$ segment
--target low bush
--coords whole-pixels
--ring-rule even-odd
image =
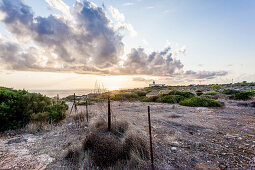
[[[183,92],[174,90],[172,91],[171,91],[167,94],[165,95],[176,95],[183,96],[185,98],[190,98],[195,96],[193,93],[189,92]]]
[[[54,105],[50,105],[47,110],[48,110],[49,114],[49,120],[51,120],[53,122],[58,122],[64,119],[65,119],[66,115],[66,113],[65,113],[68,108],[69,107],[65,104],[56,104]]]
[[[180,105],[194,107],[221,107],[223,106],[222,103],[219,102],[215,100],[206,98],[204,97],[191,97],[193,98],[186,99],[181,101],[180,104]]]
[[[255,96],[255,92],[243,91],[236,93],[233,98],[235,100],[247,100],[251,99],[252,96]]]
[[[178,95],[164,95],[166,96],[162,96],[159,101],[165,103],[179,103],[180,101],[186,99],[182,96]]]
[[[160,100],[158,96],[154,96],[150,97],[146,97],[141,100],[143,102],[156,102],[160,101]]]
[[[0,87],[0,131],[4,131],[10,129],[15,129],[20,128],[26,125],[31,119],[40,120],[40,121],[48,118],[54,121],[58,121],[65,117],[65,112],[68,106],[63,103],[55,103],[49,98],[40,94],[34,93],[30,93],[24,90],[15,90],[8,88]]]
[[[204,95],[208,95],[213,96],[219,94],[218,92],[212,91],[213,92],[208,92],[204,93]]]
[[[111,96],[111,100],[119,101],[130,100],[137,100],[139,99],[139,95],[135,93],[129,92],[125,92],[123,93],[112,94]]]
[[[168,93],[169,94],[164,94],[159,97],[158,96],[146,97],[141,100],[143,102],[154,102],[171,103],[178,103],[186,98],[190,98],[196,96],[192,93],[188,92],[183,92],[174,90]]]
[[[228,95],[233,95],[239,92],[237,90],[227,89],[225,90],[221,93]]]
[[[213,85],[210,87],[214,90],[218,90],[222,88],[220,85],[216,84],[214,85]]]
[[[200,90],[197,90],[196,92],[197,96],[200,96],[204,93]]]
[[[146,96],[147,92],[146,91],[142,91],[138,90],[140,91],[135,91],[135,92],[139,97],[143,97]]]
[[[33,113],[31,116],[31,120],[34,121],[41,121],[39,122],[48,121],[50,117],[49,115],[51,114],[48,112],[44,112],[42,113],[36,113],[38,114]]]

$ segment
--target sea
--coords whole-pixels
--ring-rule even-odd
[[[84,95],[94,92],[94,89],[66,89],[62,90],[54,89],[48,90],[40,89],[36,89],[38,90],[32,89],[34,90],[28,90],[29,92],[34,93],[39,93],[43,95],[45,95],[52,98],[52,97],[56,97],[58,94],[60,98],[62,98],[66,97],[70,95],[73,95],[74,93],[78,96]]]

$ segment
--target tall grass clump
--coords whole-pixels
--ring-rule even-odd
[[[215,100],[203,97],[191,97],[193,98],[189,98],[184,100],[180,102],[180,105],[194,107],[222,107],[223,105],[223,104]]]
[[[112,124],[111,131],[108,131],[107,124],[105,121],[96,122],[94,128],[90,130],[90,131],[83,142],[81,148],[69,151],[67,153],[65,158],[69,161],[76,164],[76,165],[81,166],[83,162],[91,160],[94,165],[101,168],[109,168],[118,169],[124,168],[131,160],[133,165],[134,166],[138,166],[140,162],[147,161],[149,158],[149,152],[148,148],[147,143],[142,135],[137,135],[134,133],[130,133],[129,126],[127,122],[120,121]],[[83,156],[88,155],[89,157]],[[121,163],[121,168],[119,162]],[[130,168],[136,168],[132,167]]]

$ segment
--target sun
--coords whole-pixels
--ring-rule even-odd
[[[119,87],[109,87],[108,90],[110,91],[119,90]]]

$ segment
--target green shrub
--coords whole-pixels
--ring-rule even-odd
[[[90,99],[86,99],[83,101],[81,101],[77,103],[78,106],[82,105],[80,106],[85,105],[86,105],[87,102],[88,105],[92,105],[92,100]],[[94,99],[93,98],[93,100],[94,100]]]
[[[221,93],[228,95],[233,95],[239,92],[237,90],[227,89],[225,90]]]
[[[197,90],[196,92],[197,96],[200,96],[204,93],[200,90]]]
[[[31,120],[36,121],[43,122],[48,121],[50,117],[50,113],[48,112],[45,112],[41,113],[36,113],[38,114],[33,113],[31,116]]]
[[[179,95],[184,97],[185,98],[190,98],[195,96],[193,93],[189,92],[183,92],[174,90],[172,91],[171,91],[167,94],[165,95]]]
[[[111,96],[111,99],[116,101],[131,100],[135,100],[139,99],[139,95],[135,93],[127,92],[125,92],[123,93],[112,94]]]
[[[247,100],[251,99],[251,97],[255,95],[255,92],[244,91],[240,91],[242,92],[239,92],[235,94],[233,99],[236,100]]]
[[[159,97],[157,96],[154,96],[150,97],[146,97],[141,100],[143,102],[155,102],[159,101]]]
[[[212,92],[208,92],[204,93],[204,95],[208,95],[213,96],[218,94],[220,93],[214,91]]]
[[[198,107],[222,107],[223,105],[219,102],[215,100],[206,98],[204,97],[191,97],[193,98],[186,99],[181,101],[180,104],[181,105],[185,106]]]
[[[160,102],[167,103],[179,103],[180,101],[186,99],[182,96],[178,95],[165,95],[160,98]]]
[[[221,86],[216,84],[217,85],[213,85],[210,87],[214,90],[218,90],[222,88]]]
[[[145,91],[136,91],[135,93],[140,97],[146,96],[147,92]]]
[[[52,105],[47,108],[49,109],[47,109],[50,114],[49,115],[49,120],[53,121],[54,122],[59,122],[61,120],[65,119],[66,115],[66,113],[65,115],[67,108],[68,110],[68,106],[65,104],[54,104],[56,105]]]
[[[24,90],[15,90],[8,88],[0,87],[0,131],[4,131],[10,129],[15,129],[20,128],[27,124],[30,120],[31,119],[38,119],[38,120],[47,118],[46,117],[45,112],[49,112],[49,117],[58,117],[58,118],[61,116],[56,116],[58,111],[61,110],[61,114],[63,114],[63,110],[59,109],[61,107],[67,109],[67,105],[62,104],[56,104],[62,106],[57,106],[53,105],[53,101],[49,98],[40,94],[34,93],[30,93]],[[52,107],[58,107],[58,109],[53,109]],[[40,115],[36,116],[35,115],[40,113]],[[65,117],[63,115],[61,117]]]

